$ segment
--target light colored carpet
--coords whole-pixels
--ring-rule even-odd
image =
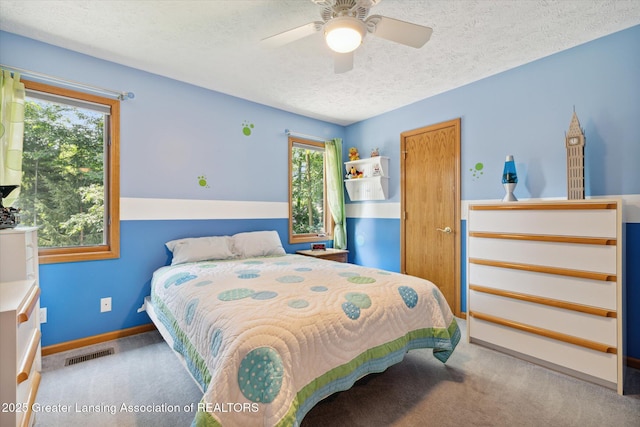
[[[489,426],[595,426],[638,427],[640,418],[640,372],[629,370],[625,396],[619,396],[614,391],[558,373],[465,341],[465,321],[460,321],[464,336],[450,360],[444,365],[434,358],[429,350],[414,350],[408,353],[404,361],[389,368],[385,372],[363,378],[350,390],[333,395],[316,405],[303,420],[302,427],[331,426]],[[190,426],[194,413],[188,409],[200,400],[201,392],[156,331],[143,334],[43,358],[43,375],[37,401],[42,407],[37,416],[37,426]],[[109,347],[115,348],[115,354],[65,367],[65,358]],[[57,408],[70,408],[70,413],[50,412]],[[84,412],[92,409],[102,409],[108,412]],[[131,405],[143,406],[128,412]],[[45,405],[52,405],[47,413]]]

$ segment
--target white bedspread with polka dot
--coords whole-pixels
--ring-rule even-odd
[[[334,392],[350,388],[357,379],[369,373],[383,371],[390,365],[400,362],[408,350],[416,348],[433,348],[435,357],[445,363],[460,339],[460,332],[448,304],[436,286],[427,280],[372,268],[296,255],[224,261],[210,261],[162,267],[153,274],[151,300],[158,318],[173,337],[175,350],[183,356],[191,373],[205,392],[193,425],[255,426],[298,425],[306,413],[319,401]]]

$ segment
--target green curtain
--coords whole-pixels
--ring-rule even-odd
[[[325,150],[327,158],[327,182],[328,202],[332,215],[335,224],[333,236],[334,240],[333,245],[335,249],[347,249],[347,243],[346,225],[343,182],[342,142],[342,138],[336,138],[325,142]]]
[[[9,70],[1,70],[0,77],[0,114],[1,118],[0,137],[0,185],[20,185],[22,176],[22,159],[24,128],[24,113],[25,91],[24,84],[20,82],[20,75],[15,72],[13,76]],[[11,206],[19,194],[19,188],[12,192],[10,196],[3,200],[3,206]]]

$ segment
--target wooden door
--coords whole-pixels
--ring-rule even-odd
[[[450,121],[402,133],[401,138],[401,269],[403,273],[427,279],[434,283],[442,291],[455,315],[460,316],[460,131],[460,118]]]

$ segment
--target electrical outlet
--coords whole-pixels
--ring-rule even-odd
[[[112,306],[112,302],[111,297],[106,297],[108,298],[101,298],[100,303],[100,312],[107,312],[111,311]]]
[[[40,309],[40,323],[47,323],[47,308],[45,307],[41,308]]]

